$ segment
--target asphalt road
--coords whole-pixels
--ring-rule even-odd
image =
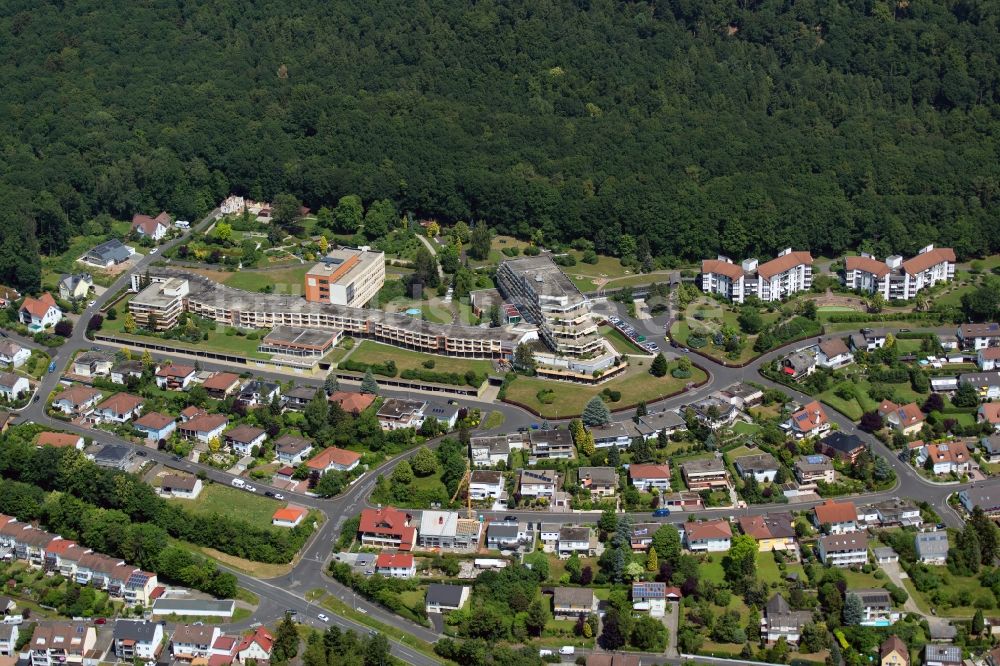
[[[327,500],[282,490],[288,500],[322,511],[325,519],[288,575],[263,581],[234,570],[240,585],[260,596],[261,602],[253,618],[230,626],[237,630],[257,622],[272,623],[289,610],[297,611],[299,621],[318,627],[325,624],[316,616],[324,612],[335,625],[365,633],[369,627],[324,609],[305,599],[308,592],[322,589],[400,633],[406,633],[431,643],[439,638],[437,633],[393,614],[357,596],[324,574],[333,543],[343,522],[366,506],[378,474],[388,474],[398,462],[413,455],[415,450],[394,458],[366,475],[341,496]],[[748,380],[780,389],[802,403],[810,401],[810,397],[764,379],[757,370],[793,348],[808,346],[813,340],[770,352],[744,368],[730,368],[693,354],[670,347],[664,328],[671,314],[642,320],[631,319],[612,302],[597,307],[607,314],[618,313],[669,355],[686,355],[710,373],[709,383],[694,391],[650,406],[651,410],[672,409],[706,396],[733,383]],[[857,429],[853,423],[832,409],[826,409],[831,420],[844,432],[856,434],[887,459],[899,478],[896,487],[887,491],[853,496],[854,501],[875,502],[901,496],[929,502],[950,526],[959,526],[963,521],[947,504],[947,496],[972,484],[936,484],[925,479],[876,439]],[[100,297],[82,313],[71,337],[59,348],[50,351],[58,371],[44,376],[38,386],[39,400],[21,410],[19,421],[31,421],[89,436],[96,442],[133,445],[110,433],[76,426],[50,417],[44,412],[47,396],[53,391],[67,362],[77,350],[103,345],[85,339],[86,323],[110,297],[129,282],[129,274],[124,274]],[[595,523],[601,514],[515,511],[481,512],[490,517],[513,515],[530,522],[565,523]],[[144,448],[148,458],[169,467],[206,475],[218,483],[229,484],[234,476],[210,467]],[[460,398],[461,403],[502,411],[506,417],[502,429],[509,431],[538,422],[539,418],[514,406]],[[811,508],[815,503],[750,506],[744,509],[705,509],[697,515],[731,517],[764,514],[774,510]],[[437,661],[405,645],[390,630],[388,637],[394,654],[410,664],[433,664]],[[637,521],[678,523],[686,519],[687,514],[676,513],[667,518],[654,520],[648,513],[632,514]],[[661,655],[644,655],[643,660],[652,663],[681,663],[683,659],[668,659]],[[130,272],[142,272],[158,255],[145,255]],[[202,368],[233,370],[233,366],[199,359]],[[213,222],[216,210],[191,228],[198,231]],[[287,381],[288,375],[254,371],[255,375]],[[705,663],[722,664],[733,662],[699,657],[684,657]],[[385,394],[414,398],[415,392],[386,390]],[[322,381],[298,378],[296,383],[319,387]],[[615,414],[618,421],[632,418],[633,410]],[[1000,480],[987,480],[975,485],[992,487],[1000,485]],[[183,236],[160,247],[161,253],[182,240]],[[39,347],[32,340],[23,340],[28,347]],[[153,357],[170,358],[154,352]],[[265,484],[256,484],[262,493]]]

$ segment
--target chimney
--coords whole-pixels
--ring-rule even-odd
[[[439,516],[439,525],[443,524],[444,521],[443,516]]]

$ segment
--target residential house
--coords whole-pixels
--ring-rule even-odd
[[[893,499],[874,504],[874,508],[877,514],[878,521],[883,527],[897,525],[909,526],[918,525],[922,522],[920,507],[910,499]]]
[[[428,420],[433,417],[443,431],[449,431],[455,428],[458,420],[459,408],[448,404],[429,402],[425,411],[425,418]]]
[[[959,491],[958,495],[961,503],[967,512],[971,513],[977,505],[988,515],[993,516],[1000,515],[1000,492],[984,487],[972,487]]]
[[[989,403],[980,405],[977,414],[977,423],[988,423],[993,426],[996,432],[1000,432],[1000,403]]]
[[[656,618],[663,618],[666,613],[666,582],[640,582],[632,583],[632,592],[633,610],[648,611],[650,616]]]
[[[46,431],[39,433],[36,443],[37,447],[48,446],[59,448],[75,448],[81,451],[84,447],[84,438],[78,434]]]
[[[818,554],[823,564],[830,566],[845,567],[865,564],[868,560],[868,538],[865,532],[854,532],[852,533],[832,534],[821,537],[818,541]]]
[[[473,470],[470,475],[469,491],[469,497],[473,500],[479,501],[489,499],[500,498],[504,491],[504,480],[502,472],[497,472],[482,470]]]
[[[15,663],[18,655],[16,647],[19,641],[20,633],[19,627],[15,624],[0,624],[0,657],[10,657]]]
[[[1000,346],[979,349],[977,353],[977,366],[982,371],[987,371],[1000,370]]]
[[[138,360],[126,360],[115,363],[112,367],[110,373],[110,378],[113,383],[124,385],[128,384],[130,379],[140,380],[145,370],[144,364]]]
[[[212,654],[213,646],[221,635],[221,630],[218,626],[206,625],[198,623],[193,625],[182,625],[175,628],[170,641],[171,656],[175,659],[189,662],[197,659],[208,659]]]
[[[642,660],[640,656],[635,654],[617,653],[593,653],[586,656],[586,666],[642,666]]]
[[[834,482],[835,478],[835,473],[831,458],[822,454],[814,454],[801,457],[795,462],[794,471],[796,478],[800,484],[814,486],[819,482],[823,482],[829,484]]]
[[[685,414],[689,408],[698,421],[710,428],[720,428],[732,424],[739,415],[739,410],[729,401],[713,395],[680,408],[680,413]]]
[[[0,366],[17,368],[23,365],[27,362],[31,355],[31,350],[20,345],[8,339],[0,342]]]
[[[980,437],[979,448],[984,460],[991,464],[1000,463],[1000,435],[989,435]]]
[[[83,273],[79,274],[61,275],[58,285],[59,294],[61,299],[66,301],[81,300],[86,299],[94,288],[94,284],[92,276],[88,273]]]
[[[424,422],[427,403],[423,401],[390,398],[385,400],[375,415],[383,430],[388,431],[409,428],[418,429]]]
[[[133,248],[125,245],[118,239],[112,239],[94,247],[83,256],[82,261],[94,265],[107,268],[123,263],[131,259],[135,253]]]
[[[162,478],[161,485],[161,494],[180,499],[196,499],[200,493],[203,486],[201,480],[195,476],[175,474],[167,474]]]
[[[144,398],[127,393],[117,393],[98,404],[90,415],[90,419],[97,423],[108,422],[124,424],[138,417],[145,402]]]
[[[384,507],[377,509],[366,508],[362,510],[358,531],[359,539],[363,546],[378,548],[394,548],[398,550],[410,551],[417,542],[417,529],[410,524],[412,519],[411,515],[392,507]]]
[[[630,542],[631,548],[635,551],[646,552],[651,544],[654,533],[661,527],[662,523],[639,523],[633,525],[631,529]]]
[[[519,494],[523,497],[530,497],[537,498],[541,497],[550,498],[554,498],[561,479],[555,470],[533,470],[521,469],[519,475]]]
[[[951,441],[935,444],[926,444],[918,449],[917,464],[925,466],[930,465],[930,470],[937,475],[954,473],[958,475],[968,473],[972,467],[972,461],[971,456],[965,443],[958,441]]]
[[[686,428],[686,424],[683,418],[677,411],[667,410],[652,413],[639,417],[636,422],[626,421],[625,425],[631,428],[630,436],[640,436],[647,440],[657,438],[661,433],[668,437],[678,430]]]
[[[145,439],[158,442],[169,438],[176,428],[176,423],[173,417],[157,412],[148,412],[133,422],[133,428],[140,432]]]
[[[115,353],[104,351],[88,351],[80,354],[73,360],[72,367],[72,374],[85,377],[105,376],[110,375],[113,366],[115,362]]]
[[[703,501],[699,493],[692,491],[681,491],[673,493],[667,493],[661,496],[660,506],[675,511],[694,511],[704,509]]]
[[[164,637],[163,627],[160,623],[141,620],[117,620],[114,625],[113,632],[113,653],[120,660],[130,662],[138,660],[147,662],[156,661],[160,653]]]
[[[155,218],[144,214],[135,214],[132,219],[131,225],[131,229],[135,234],[149,238],[155,241],[161,240],[166,234],[170,226],[171,220],[169,214],[162,210]]]
[[[260,626],[255,629],[253,633],[245,636],[239,643],[236,649],[236,655],[239,662],[244,663],[251,659],[255,660],[258,664],[266,663],[270,660],[274,642],[274,638],[270,632],[264,627]]]
[[[194,378],[196,373],[194,366],[185,365],[173,363],[169,363],[160,367],[155,374],[155,378],[157,386],[162,389],[175,390],[186,390]]]
[[[133,464],[135,457],[135,452],[131,447],[117,444],[106,444],[92,456],[94,461],[98,466],[114,469],[125,470]]]
[[[568,429],[552,429],[550,430],[532,430],[529,436],[530,451],[529,464],[536,464],[539,459],[571,459],[577,457],[572,435]]]
[[[19,318],[22,323],[28,326],[29,330],[35,332],[54,325],[62,319],[62,312],[49,292],[45,292],[38,298],[26,297],[19,308]]]
[[[985,373],[965,373],[960,375],[958,379],[960,385],[967,383],[973,386],[976,390],[981,401],[994,400],[1000,398],[1000,372],[989,372]]]
[[[923,666],[962,666],[963,662],[962,655],[962,649],[957,646],[949,644],[943,644],[927,643],[924,648],[924,657]]]
[[[806,351],[798,351],[790,354],[781,361],[781,371],[793,379],[797,380],[810,375],[815,372],[817,365],[817,359],[815,355]]]
[[[181,410],[180,415],[180,422],[185,423],[197,417],[206,415],[208,413],[205,409],[192,405],[190,405]]]
[[[669,491],[671,487],[671,471],[669,465],[665,463],[663,464],[633,464],[629,466],[629,476],[634,487],[641,492],[656,489],[662,491]]]
[[[241,380],[240,376],[234,373],[226,372],[215,372],[201,384],[210,398],[221,400],[240,391],[241,387]]]
[[[15,289],[4,285],[0,285],[0,308],[6,309],[12,306],[15,302],[21,298],[21,294]]]
[[[737,473],[744,479],[748,478],[752,475],[758,483],[770,483],[774,481],[779,469],[779,464],[775,458],[767,452],[739,457],[734,460],[734,466]]]
[[[471,587],[436,583],[430,583],[427,588],[425,600],[425,609],[427,613],[440,613],[461,609],[469,599]]]
[[[793,516],[787,512],[780,512],[754,516],[741,516],[738,521],[741,531],[745,534],[752,537],[757,541],[759,552],[771,552],[776,550],[797,552],[796,534],[793,525]]]
[[[388,577],[409,579],[415,576],[416,569],[413,555],[409,553],[395,553],[381,552],[376,559],[376,573]]]
[[[8,372],[2,372],[0,375],[0,396],[9,401],[14,402],[28,395],[31,391],[31,386],[27,379],[19,375]]]
[[[849,338],[849,343],[852,350],[870,352],[885,346],[887,339],[884,334],[870,333],[858,333],[852,334]]]
[[[886,638],[881,645],[879,651],[880,666],[910,666],[910,656],[908,647],[901,639],[894,635]]]
[[[1000,323],[994,322],[976,323],[963,324],[958,327],[956,334],[959,340],[962,349],[974,351],[989,347],[1000,347]]]
[[[861,454],[867,450],[867,446],[859,436],[852,434],[846,434],[840,431],[836,431],[816,442],[816,448],[821,454],[848,462],[853,464]]]
[[[512,448],[523,448],[523,436],[519,433],[494,436],[480,436],[470,438],[470,457],[473,467],[492,467],[498,465],[502,462],[507,464]]]
[[[82,664],[96,645],[96,631],[94,627],[78,622],[56,622],[48,624],[37,624],[26,648],[30,657],[31,666],[53,666],[65,664]]]
[[[275,440],[275,447],[277,459],[282,463],[286,465],[300,465],[312,451],[313,445],[311,440],[286,434]]]
[[[228,418],[222,414],[203,414],[182,422],[178,425],[178,432],[181,437],[189,439],[195,439],[207,443],[214,439],[221,439],[224,431],[228,425]]]
[[[606,497],[613,497],[616,492],[618,484],[618,477],[617,470],[611,467],[581,467],[577,469],[579,483],[584,489],[589,490],[592,499],[596,499]]]
[[[4,410],[0,410],[0,434],[6,432],[13,421],[14,416],[9,412]]]
[[[608,448],[615,446],[621,449],[626,448],[631,444],[631,435],[623,422],[611,422],[607,424],[592,426],[588,427],[589,432],[593,435],[596,448]]]
[[[592,613],[596,613],[598,608],[598,601],[592,589],[571,587],[555,587],[553,591],[553,618],[562,620],[577,619],[582,615],[586,616]]]
[[[594,555],[597,549],[596,537],[589,527],[579,527],[565,526],[560,529],[556,550],[561,559],[569,558],[574,552],[583,556]]]
[[[358,393],[341,391],[337,391],[329,395],[328,401],[332,404],[337,404],[346,412],[356,417],[362,412],[369,408],[375,402],[376,396],[371,394]]]
[[[762,403],[764,394],[762,389],[746,383],[738,382],[727,387],[721,391],[721,395],[727,398],[737,408],[741,410],[745,410]]]
[[[907,436],[911,436],[920,432],[925,421],[925,416],[916,403],[912,402],[905,405],[897,405],[889,401],[883,401],[878,410],[891,428]]]
[[[298,411],[303,411],[316,394],[316,390],[305,386],[297,386],[285,393],[283,397],[284,405],[286,408]]]
[[[793,435],[798,438],[820,436],[831,428],[826,412],[818,401],[811,401],[800,410],[792,414],[791,419],[788,425]]]
[[[842,338],[836,337],[820,342],[818,346],[818,364],[823,367],[830,369],[835,369],[843,367],[854,362],[854,358],[852,353]]]
[[[946,561],[949,550],[949,546],[948,533],[943,530],[938,531],[916,533],[915,538],[915,545],[918,561],[925,564],[938,565],[944,565]]]
[[[792,610],[787,602],[780,593],[775,593],[765,605],[763,617],[761,619],[761,636],[769,646],[784,638],[789,645],[797,645],[800,639],[802,628],[812,621],[812,612],[805,610]]]
[[[246,407],[255,407],[272,404],[276,400],[280,400],[281,396],[280,384],[274,382],[270,382],[262,380],[253,380],[241,389],[238,395],[237,402]]]
[[[732,532],[728,521],[721,519],[690,522],[684,523],[684,542],[689,551],[716,552],[728,551],[731,544]]]
[[[860,598],[863,610],[862,626],[882,626],[896,622],[900,617],[900,613],[892,609],[892,600],[888,590],[881,588],[865,589],[847,590],[846,595]]]
[[[312,474],[320,475],[334,471],[344,472],[354,470],[360,464],[361,454],[334,446],[324,449],[308,460],[306,464]]]
[[[495,549],[511,549],[531,540],[531,532],[526,529],[522,524],[514,522],[492,522],[487,527],[487,532],[486,543],[488,548]],[[558,536],[556,536],[554,541],[558,541]]]
[[[858,516],[855,504],[851,502],[836,502],[832,500],[828,500],[813,509],[813,521],[817,528],[827,526],[826,531],[831,534],[842,534],[858,531]]]
[[[224,433],[224,444],[231,449],[233,453],[242,457],[252,455],[255,447],[260,450],[267,438],[266,430],[246,424],[240,424]]]
[[[291,528],[299,526],[308,516],[308,510],[302,507],[289,505],[289,506],[276,510],[272,517],[272,526],[278,527]]]
[[[454,550],[466,550],[478,547],[482,528],[482,524],[478,520],[461,518],[457,512],[435,511],[424,511],[421,518],[419,533],[419,545],[424,548],[434,548]]]
[[[685,462],[681,464],[681,470],[688,489],[695,492],[703,490],[730,489],[730,479],[724,463],[720,458],[712,458]]]

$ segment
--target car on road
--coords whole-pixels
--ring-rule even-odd
[[[559,655],[575,655],[575,646],[564,645],[559,650]]]
[[[532,423],[530,426],[532,430],[538,430],[540,427],[541,426],[537,423]]]
[[[539,657],[541,658],[554,656],[554,654],[552,650],[548,649],[540,649],[539,652]]]
[[[367,614],[368,611],[364,608],[360,607],[358,607],[357,606],[356,611],[363,614]]]
[[[173,461],[178,462],[183,461],[183,459],[182,457],[178,455],[175,455],[172,457]]]
[[[860,332],[864,334],[870,334],[874,331],[873,330],[872,328],[864,328],[860,329]]]
[[[156,254],[159,248],[154,247],[154,248],[151,249],[149,253],[151,255]]]
[[[137,456],[142,457],[147,457],[147,452],[142,450],[138,450],[136,453]]]
[[[655,517],[667,517],[671,515],[670,509],[664,508],[658,508],[653,511],[652,514]]]
[[[33,402],[37,402],[40,400],[40,396],[37,394],[35,394],[33,398]]]
[[[95,624],[100,625],[106,624],[107,623],[107,619],[102,617],[100,617],[95,620]]]
[[[275,493],[271,491],[265,491],[264,494],[264,496],[273,498],[275,495]]]
[[[87,305],[88,307],[92,307],[96,304],[96,300],[90,300]]]
[[[909,333],[911,329],[907,328],[900,328],[899,331],[901,333]]]
[[[284,500],[285,498],[285,496],[283,494],[279,493],[275,493],[273,497],[277,500]]]
[[[286,609],[286,614],[293,616],[295,616],[299,613],[296,610],[292,609]]]
[[[317,615],[318,619],[325,623],[329,623],[329,617],[325,614],[321,613]]]
[[[243,488],[246,484],[244,480],[239,478],[234,478],[231,482],[231,486],[239,488]]]
[[[249,485],[247,485],[243,487],[247,492],[256,493],[257,490],[255,486]]]

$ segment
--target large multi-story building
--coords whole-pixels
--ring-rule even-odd
[[[888,257],[883,261],[879,261],[869,254],[863,253],[859,256],[850,256],[845,258],[845,283],[848,288],[870,293],[880,293],[886,300],[908,300],[914,298],[919,291],[941,281],[949,281],[954,278],[956,257],[952,248],[936,248],[931,244],[920,250],[917,255],[908,260],[896,255]]]
[[[718,294],[741,304],[748,296],[755,296],[763,301],[777,301],[798,292],[810,290],[812,282],[812,266],[813,259],[808,251],[794,251],[787,247],[775,259],[761,264],[754,258],[747,259],[737,266],[727,257],[720,255],[716,260],[703,260],[702,265],[702,290],[706,293]]]
[[[487,328],[433,323],[398,313],[307,301],[299,296],[253,293],[225,286],[201,275],[174,269],[158,268],[149,275],[153,283],[143,293],[158,284],[168,283],[173,278],[181,278],[187,285],[187,294],[175,296],[180,307],[192,313],[227,326],[242,328],[274,328],[279,326],[338,329],[351,336],[368,338],[391,345],[430,353],[469,358],[499,359],[511,357],[518,344],[535,336],[534,331],[507,327]],[[135,302],[142,292],[129,303],[138,324],[139,317],[135,312]],[[133,289],[138,290],[140,276],[133,275]],[[157,327],[164,328],[158,315]]]
[[[331,251],[309,270],[305,277],[305,297],[307,301],[362,308],[372,301],[384,284],[385,276],[385,253],[362,249],[339,248]]]
[[[160,281],[152,281],[129,301],[129,309],[139,327],[157,331],[170,329],[175,327],[181,314],[184,310],[184,298],[189,294],[189,281],[179,277],[175,277]],[[138,277],[136,273],[132,277],[134,289],[139,286]]]
[[[605,350],[603,337],[598,333],[598,321],[591,317],[591,303],[547,255],[503,261],[497,269],[496,279],[499,288],[507,300],[513,302],[524,316],[539,327],[542,338],[550,348],[559,354],[578,357],[602,354]]]

